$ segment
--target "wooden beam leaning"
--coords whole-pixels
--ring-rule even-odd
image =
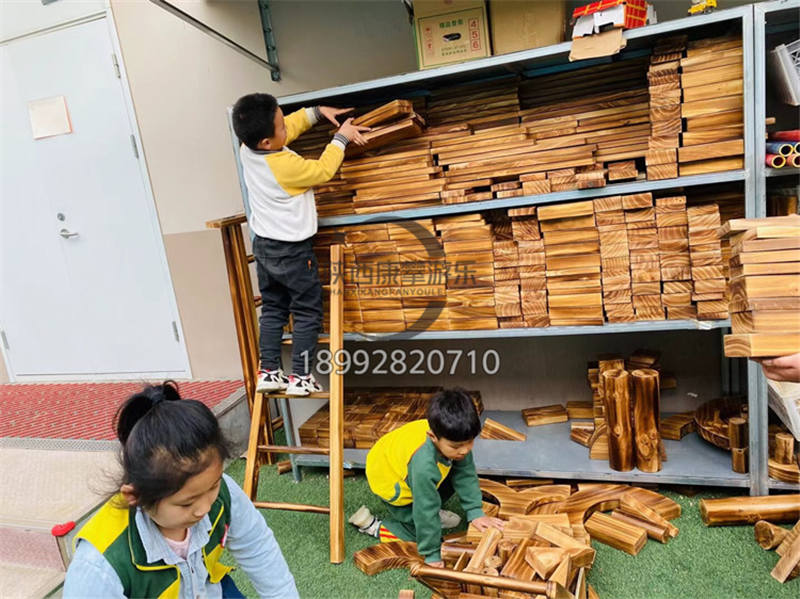
[[[330,499],[330,563],[342,563],[345,557],[344,534],[343,442],[344,430],[344,398],[343,375],[339,369],[332,367],[329,380],[330,394],[329,404],[330,444],[329,467]],[[343,349],[344,262],[342,244],[333,244],[330,250],[331,265],[338,266],[338,276],[332,276],[330,306],[330,335],[329,344],[331,355],[338,355]]]

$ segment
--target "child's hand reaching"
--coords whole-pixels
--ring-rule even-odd
[[[350,141],[362,146],[368,142],[361,134],[361,132],[371,131],[371,127],[360,126],[352,124],[352,118],[348,118],[338,131],[338,133],[344,136]]]
[[[482,516],[471,521],[475,528],[478,532],[482,532],[491,527],[503,530],[504,525],[504,521],[500,519],[493,517],[486,516]]]
[[[334,125],[338,127],[340,126],[337,116],[351,112],[354,108],[337,108],[326,106],[318,106],[319,113],[332,123]]]

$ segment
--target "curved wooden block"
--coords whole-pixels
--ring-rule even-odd
[[[413,564],[424,562],[423,558],[418,554],[416,543],[403,541],[387,543],[382,543],[357,551],[354,555],[354,563],[361,571],[370,576],[374,575],[387,570],[401,568],[410,568]]]

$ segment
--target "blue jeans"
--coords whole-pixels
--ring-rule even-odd
[[[265,369],[276,369],[281,367],[281,341],[284,326],[288,323],[290,312],[293,318],[292,373],[306,376],[311,370],[323,316],[322,287],[319,279],[317,260],[313,251],[312,238],[297,242],[278,241],[256,236],[253,242],[253,253],[256,261],[258,281],[262,299],[260,323],[260,353],[261,367]]]

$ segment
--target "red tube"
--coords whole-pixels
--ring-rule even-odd
[[[777,141],[792,141],[796,142],[800,141],[800,129],[795,130],[777,131],[769,133],[769,139]]]
[[[786,159],[784,156],[773,154],[766,154],[766,165],[773,168],[781,168],[786,164]]]
[[[796,168],[800,168],[800,153],[794,153],[787,157],[787,161],[789,165]]]

